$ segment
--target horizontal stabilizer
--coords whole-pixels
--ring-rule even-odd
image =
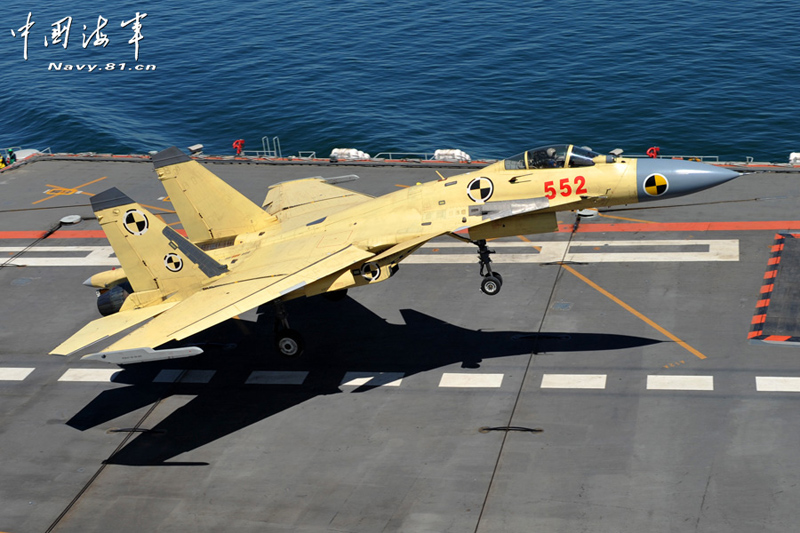
[[[52,355],[68,355],[141,323],[165,311],[175,305],[175,303],[168,303],[121,312],[97,319],[89,323],[49,353]]]

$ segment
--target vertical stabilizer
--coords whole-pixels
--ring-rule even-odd
[[[166,294],[199,286],[209,279],[227,272],[227,266],[219,263],[116,188],[112,188],[91,197],[92,207],[134,291],[162,290]]]
[[[152,158],[155,169],[191,241],[198,242],[229,237],[244,233],[260,231],[273,223],[277,223],[277,219],[263,210],[199,163],[193,160],[175,146],[155,154]]]

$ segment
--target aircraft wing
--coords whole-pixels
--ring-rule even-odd
[[[326,180],[322,178],[308,178],[299,180],[289,181],[277,184],[270,188],[264,202],[263,207],[268,213],[277,217],[284,224],[284,228],[288,228],[287,223],[292,226],[305,225],[324,218],[331,213],[345,209],[372,199],[372,197],[333,185],[332,183],[342,181],[335,178]],[[357,179],[356,175],[350,179]]]
[[[370,258],[374,254],[350,245],[289,274],[277,276],[271,273],[272,269],[265,269],[263,275],[258,268],[248,270],[246,277],[238,276],[235,281],[225,276],[178,303],[143,326],[99,353],[86,356],[91,359],[105,359],[110,353],[144,347],[156,347],[169,341],[183,339],[253,308],[281,297],[323,278],[341,271]]]

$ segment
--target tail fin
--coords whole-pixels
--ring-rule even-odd
[[[138,292],[161,289],[165,294],[200,285],[208,279],[227,272],[227,266],[219,263],[116,188],[112,188],[91,197],[92,207],[134,291]]]
[[[231,237],[242,233],[257,232],[272,224],[277,223],[277,219],[263,210],[199,163],[193,160],[176,147],[172,147],[155,154],[152,158],[155,169],[191,241],[198,242]]]

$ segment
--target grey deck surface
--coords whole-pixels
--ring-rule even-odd
[[[308,354],[299,360],[283,360],[271,351],[272,315],[252,312],[202,334],[206,353],[197,358],[144,365],[88,381],[67,381],[78,370],[115,368],[46,353],[97,315],[94,291],[80,284],[103,266],[4,266],[0,271],[0,532],[196,531],[391,532],[493,532],[792,531],[800,519],[799,393],[769,389],[768,383],[796,383],[765,378],[800,378],[800,348],[748,345],[747,337],[775,232],[800,228],[797,174],[758,174],[644,210],[620,210],[580,222],[580,232],[527,236],[534,243],[574,243],[576,251],[600,254],[624,251],[618,241],[640,241],[631,251],[651,258],[643,261],[578,261],[569,267],[531,262],[503,262],[503,255],[538,253],[523,239],[502,239],[494,267],[504,275],[504,288],[495,298],[481,294],[474,250],[428,247],[419,254],[469,254],[467,263],[402,264],[398,274],[384,283],[352,291],[342,303],[316,298],[288,302],[292,327],[305,333]],[[165,195],[148,163],[40,161],[0,176],[0,265],[33,241],[7,232],[48,230],[68,213],[92,217],[88,196],[114,186],[141,203],[170,210]],[[260,204],[269,184],[293,178],[359,173],[361,180],[344,185],[374,196],[437,177],[432,169],[213,165],[208,167]],[[632,223],[787,221],[761,230],[617,231]],[[64,231],[100,229],[95,221],[86,220],[37,243],[19,258],[53,257],[42,247],[107,246],[105,239],[61,238]],[[711,260],[711,245],[694,241],[735,241],[739,260]],[[706,260],[655,260],[655,255],[709,250]],[[505,426],[542,431],[480,431]],[[565,212],[560,221],[572,225],[575,215]],[[82,257],[87,252],[71,251],[59,255]],[[52,195],[55,186],[73,194]],[[585,231],[610,224],[603,233]]]

